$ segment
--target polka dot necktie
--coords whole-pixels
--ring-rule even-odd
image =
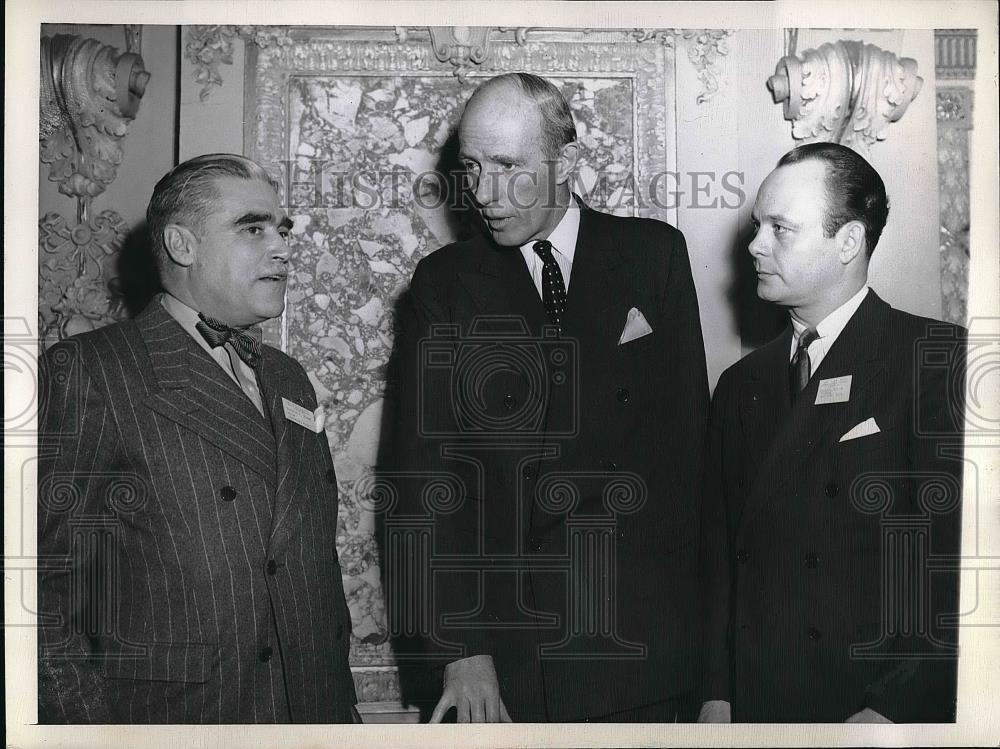
[[[807,385],[811,376],[811,364],[808,349],[811,344],[819,338],[816,329],[809,328],[801,334],[796,351],[789,368],[790,378],[790,386],[791,401],[795,402],[799,394]]]
[[[533,250],[543,261],[542,280],[542,296],[545,309],[550,321],[555,325],[561,327],[561,321],[565,312],[567,297],[564,282],[559,266],[554,258],[552,244],[546,240],[539,240],[534,243]]]

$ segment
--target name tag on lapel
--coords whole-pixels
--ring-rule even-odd
[[[325,421],[325,413],[321,404],[314,412],[291,401],[286,398],[282,397],[282,403],[285,417],[290,421],[303,427],[317,434],[323,430]]]
[[[829,404],[847,402],[850,397],[852,375],[849,375],[840,377],[828,379],[824,379],[820,381],[814,405]]]

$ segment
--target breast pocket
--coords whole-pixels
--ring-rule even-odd
[[[892,461],[893,453],[901,454],[904,448],[900,443],[900,436],[897,431],[890,428],[876,433],[854,438],[836,443],[833,448],[834,461],[843,466],[861,466],[870,467]]]

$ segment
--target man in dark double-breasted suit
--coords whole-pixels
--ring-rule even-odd
[[[955,720],[962,441],[964,330],[893,309],[867,286],[868,264],[889,212],[883,180],[865,160],[845,146],[824,143],[802,146],[785,155],[761,187],[752,213],[757,233],[750,246],[758,277],[758,296],[790,309],[791,325],[782,335],[725,371],[713,397],[706,489],[705,556],[709,662],[703,719],[766,722],[935,722]]]
[[[290,222],[279,203],[275,186],[261,167],[239,156],[209,155],[181,163],[156,185],[147,215],[165,290],[137,318],[55,344],[45,355],[39,472],[39,716],[42,723],[161,723],[352,722],[356,699],[348,662],[350,623],[335,543],[338,506],[336,476],[312,385],[299,363],[261,342],[250,326],[281,314],[288,271]]]
[[[444,247],[419,262],[401,316],[399,387],[393,470],[399,481],[399,502],[390,519],[393,527],[429,528],[430,563],[403,552],[417,545],[389,544],[390,581],[426,580],[423,599],[389,587],[390,621],[429,623],[423,632],[399,626],[398,640],[423,638],[422,658],[445,661],[443,692],[431,720],[440,720],[454,706],[460,721],[672,720],[688,718],[699,667],[700,630],[697,572],[700,479],[708,399],[706,369],[698,309],[684,238],[675,228],[654,220],[615,217],[591,210],[574,199],[568,186],[578,153],[573,119],[560,91],[536,75],[512,74],[490,80],[468,102],[459,127],[459,152],[486,235]],[[393,616],[392,606],[403,606],[407,615]]]

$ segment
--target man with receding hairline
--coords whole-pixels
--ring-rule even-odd
[[[570,191],[579,148],[570,108],[557,87],[538,76],[516,72],[482,83],[467,103],[458,128],[459,154],[483,233],[433,252],[419,263],[400,316],[398,416],[394,431],[395,468],[410,475],[448,475],[464,487],[456,509],[433,513],[434,550],[459,567],[434,572],[427,652],[458,646],[462,655],[449,658],[431,721],[440,721],[453,710],[458,721],[672,721],[693,719],[700,655],[697,542],[702,451],[708,400],[706,368],[697,301],[683,235],[657,220],[615,217],[592,210]],[[450,383],[436,378],[437,366],[422,356],[422,345],[438,345],[442,329],[455,369]],[[400,486],[401,515],[428,516],[418,485],[411,481]],[[407,556],[389,557],[390,568],[406,569]],[[389,589],[389,607],[406,595]],[[413,579],[393,571],[389,580]]]
[[[758,297],[788,309],[791,323],[781,336],[729,368],[720,379],[713,398],[706,483],[704,530],[708,663],[701,720],[708,722],[954,722],[955,708],[962,443],[964,329],[893,309],[868,286],[869,264],[890,210],[882,179],[866,160],[846,146],[815,142],[788,152],[761,185],[752,213],[756,234],[748,247],[756,268]]]
[[[39,718],[42,723],[336,723],[356,721],[356,697],[348,664],[350,625],[335,542],[338,506],[336,477],[314,390],[300,364],[260,340],[259,323],[282,314],[289,267],[291,222],[279,200],[276,184],[261,166],[242,156],[212,153],[179,164],[157,183],[146,213],[163,290],[136,319],[63,340],[45,353],[41,388],[47,397],[40,419],[38,544],[41,557],[53,561],[39,573]]]

